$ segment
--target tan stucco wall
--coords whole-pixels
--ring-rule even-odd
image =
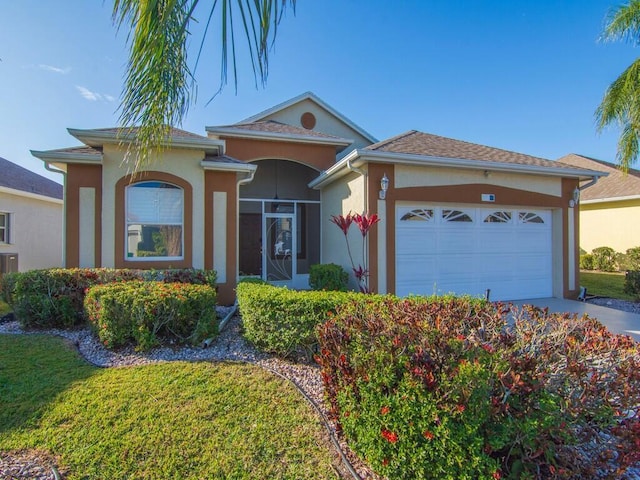
[[[562,193],[562,185],[561,178],[555,177],[548,177],[491,171],[487,171],[487,175],[481,170],[448,169],[435,167],[397,166],[395,168],[395,188],[442,186],[452,185],[483,184],[501,186],[537,193],[560,197]]]
[[[627,249],[640,246],[640,207],[640,200],[632,200],[630,201],[612,202],[593,204],[580,204],[580,247],[588,252],[598,247],[605,246],[611,247],[618,252],[624,253]]]
[[[352,268],[346,247],[345,239],[342,231],[330,221],[332,215],[352,213],[362,213],[365,209],[365,177],[356,173],[350,173],[349,175],[325,188],[322,192],[321,225],[322,235],[322,263],[334,263],[340,265],[350,274],[350,287],[357,289],[357,285],[353,277]],[[355,264],[361,264],[363,260],[362,235],[354,223],[349,230],[349,243]]]
[[[196,197],[193,202],[192,227],[192,238],[195,239],[192,254],[192,268],[204,268],[204,205],[200,194],[204,191],[204,171],[200,165],[200,161],[204,158],[204,152],[184,149],[172,149],[161,154],[160,158],[150,165],[149,169],[169,173],[183,179],[190,184]],[[126,168],[122,166],[125,150],[115,145],[105,145],[103,152],[103,171],[102,184],[103,188],[102,217],[102,267],[112,267],[116,265],[115,250],[115,224],[116,220],[115,209],[116,202],[114,185],[127,173]],[[136,180],[144,180],[144,176],[141,174]]]
[[[309,100],[305,100],[273,114],[266,118],[302,128],[301,117],[306,111],[312,113],[316,119],[316,124],[313,130],[319,132],[355,141],[340,154],[345,154],[355,148],[361,148],[372,144],[366,138],[313,102]]]
[[[0,243],[0,253],[18,253],[18,267],[21,272],[41,268],[62,267],[62,251],[63,209],[62,200],[54,200],[48,201],[4,192],[0,192],[0,212],[9,213],[11,217],[10,224],[10,244]]]

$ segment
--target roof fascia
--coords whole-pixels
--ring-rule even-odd
[[[534,174],[547,176],[576,178],[581,181],[608,176],[608,173],[582,169],[545,167],[541,166],[504,163],[464,159],[384,152],[357,149],[353,151],[314,180],[307,185],[311,188],[321,188],[344,175],[348,172],[347,163],[357,166],[361,166],[365,163],[386,163],[415,166],[457,167],[478,170],[502,171],[513,173]]]
[[[62,163],[73,163],[96,164],[101,164],[103,159],[103,154],[74,153],[68,152],[42,151],[30,150],[30,153],[34,156],[48,163],[50,163],[54,161]]]
[[[59,199],[54,197],[46,196],[48,195],[36,194],[34,193],[2,186],[0,186],[0,193],[5,193],[28,198],[54,203],[62,205],[64,203],[63,199]]]
[[[250,123],[262,120],[271,115],[303,101],[306,100],[311,100],[319,106],[327,111],[349,127],[357,132],[373,144],[379,142],[376,138],[329,105],[312,92],[306,92],[245,119],[238,123]]]
[[[630,195],[628,196],[612,197],[602,198],[600,199],[580,200],[580,204],[584,204],[584,205],[604,203],[618,202],[625,201],[640,200],[640,195]]]
[[[92,147],[101,146],[106,143],[112,144],[116,144],[124,142],[132,142],[135,138],[135,134],[130,133],[119,136],[116,132],[78,129],[68,128],[68,132],[73,136],[87,145]],[[162,142],[162,146],[177,148],[195,149],[204,150],[208,153],[215,153],[220,155],[224,153],[225,142],[223,140],[209,139],[204,139],[172,136]]]
[[[351,139],[335,138],[331,138],[312,136],[293,135],[273,132],[258,132],[239,128],[227,127],[206,127],[207,132],[228,137],[239,138],[248,138],[256,140],[279,141],[284,141],[296,143],[318,144],[331,145],[344,148],[352,144],[355,141]]]
[[[229,172],[229,171],[234,172],[251,173],[257,171],[257,165],[246,163],[247,164],[234,163],[216,162],[203,160],[200,163],[202,167],[206,170],[220,171]]]

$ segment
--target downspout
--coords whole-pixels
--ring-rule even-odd
[[[583,191],[583,190],[592,186],[596,184],[598,181],[600,177],[596,176],[594,176],[591,181],[583,185],[578,187],[579,191]]]
[[[63,178],[63,218],[62,241],[62,266],[66,268],[66,230],[67,222],[66,195],[66,190],[67,176],[66,171],[62,170],[56,168],[51,166],[49,162],[44,162],[45,169],[53,173],[62,174]]]
[[[349,170],[357,174],[361,175],[364,179],[364,197],[363,214],[368,213],[368,174],[363,170],[352,165],[351,162],[351,158],[350,155],[347,159],[346,165]],[[370,264],[369,251],[369,243],[368,238],[364,246],[363,257],[366,266]],[[367,286],[371,283],[367,282]]]
[[[236,233],[235,237],[236,245],[236,256],[235,260],[236,266],[236,286],[239,279],[239,225],[240,199],[239,190],[240,186],[247,184],[253,181],[254,178],[258,168],[256,168],[245,174],[244,177],[237,180],[236,195]],[[237,297],[234,303],[234,306],[237,310]],[[227,318],[222,326],[226,325]]]

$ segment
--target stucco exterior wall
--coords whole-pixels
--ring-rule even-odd
[[[321,224],[322,238],[322,263],[334,263],[342,266],[350,274],[350,288],[358,289],[358,287],[353,276],[351,263],[349,258],[343,233],[339,228],[330,221],[332,215],[352,213],[361,213],[366,210],[365,197],[365,177],[356,173],[352,173],[326,187],[322,192]],[[348,237],[352,255],[356,266],[362,263],[363,255],[362,236],[356,225],[351,225]]]
[[[367,139],[355,130],[350,127],[310,100],[305,101],[292,105],[265,118],[288,124],[302,127],[301,116],[306,112],[312,113],[316,119],[316,124],[313,130],[342,138],[355,140],[342,154],[347,153],[355,148],[362,148],[371,144]]]
[[[184,149],[173,149],[164,152],[148,169],[168,173],[183,179],[191,185],[195,197],[193,203],[191,238],[193,238],[192,263],[192,268],[204,268],[204,204],[201,196],[204,191],[204,171],[200,165],[200,161],[204,158],[204,152]],[[102,267],[114,267],[121,260],[115,258],[116,244],[116,237],[115,226],[117,221],[123,222],[125,220],[116,218],[116,192],[114,187],[118,181],[128,173],[122,165],[125,150],[115,145],[105,145],[103,150],[102,185],[103,196],[102,207]],[[136,181],[144,180],[143,172]]]
[[[449,169],[433,167],[421,167],[396,165],[395,170],[395,188],[424,187],[473,184],[482,183],[559,197],[562,195],[562,184],[560,177],[548,177],[491,171],[487,171],[486,176],[484,171],[480,170]]]
[[[637,220],[640,216],[640,200],[631,200],[629,201],[611,202],[592,204],[580,204],[580,247],[588,252],[598,247],[605,246],[611,247],[618,252],[624,253],[627,249],[640,246],[640,224]]]
[[[63,259],[62,253],[63,225],[63,201],[54,199],[49,200],[39,199],[0,191],[0,212],[10,213],[10,244],[0,243],[0,253],[18,253],[18,270],[23,271],[44,268],[61,267]]]

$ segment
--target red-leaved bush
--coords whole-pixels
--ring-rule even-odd
[[[640,460],[640,347],[628,337],[612,335],[594,319],[554,314],[527,306],[522,311],[469,298],[443,297],[435,299],[389,299],[343,305],[327,323],[317,327],[321,351],[317,354],[332,414],[353,449],[381,474],[393,479],[452,478],[618,478],[627,468]]]

